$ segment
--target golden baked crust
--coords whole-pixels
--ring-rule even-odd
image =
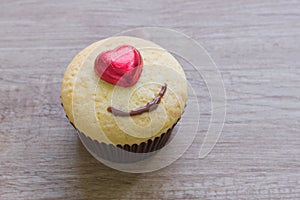
[[[159,136],[173,126],[181,116],[187,99],[187,83],[183,69],[174,57],[164,49],[152,42],[138,38],[121,36],[119,37],[113,37],[102,40],[91,45],[79,53],[72,61],[66,70],[62,84],[61,97],[64,108],[68,117],[78,130],[95,140],[102,142],[115,144],[137,144]],[[128,88],[112,85],[98,78],[94,71],[94,61],[98,54],[124,44],[133,46],[139,50],[143,58],[144,66],[140,80],[133,86]],[[164,83],[167,83],[168,88],[157,109],[153,111],[130,117],[117,117],[107,111],[107,107],[112,106],[126,110],[130,110],[144,105],[153,99],[157,94]]]
[[[81,51],[75,56],[65,71],[62,83],[61,92],[61,98],[63,105],[63,106],[68,117],[71,122],[74,123],[72,109],[73,93],[74,86],[77,74],[85,59],[90,53],[92,51],[99,45],[105,41],[101,40],[92,44]]]

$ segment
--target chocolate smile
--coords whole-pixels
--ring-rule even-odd
[[[159,103],[160,103],[161,99],[164,95],[167,89],[167,84],[165,83],[162,87],[160,91],[156,97],[151,101],[149,102],[144,106],[138,108],[134,110],[129,111],[125,111],[117,108],[115,108],[111,106],[107,108],[107,111],[112,113],[113,115],[118,116],[133,116],[141,114],[145,112],[149,112],[154,110],[157,108]]]

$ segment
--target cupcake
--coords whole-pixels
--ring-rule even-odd
[[[105,39],[94,43],[77,54],[66,69],[62,82],[61,95],[62,105],[70,122],[78,132],[80,138],[87,150],[96,158],[119,162],[131,162],[146,158],[167,144],[173,128],[181,117],[187,100],[187,81],[183,70],[180,64],[169,52],[153,42],[134,37],[120,36]]]

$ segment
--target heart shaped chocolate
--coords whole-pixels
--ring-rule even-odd
[[[111,50],[100,53],[97,57],[94,64],[94,70],[97,75],[103,80],[109,83],[125,87],[129,87],[135,84],[139,79],[141,75],[143,66],[143,60],[140,53],[137,49],[132,46],[128,45],[123,45]]]

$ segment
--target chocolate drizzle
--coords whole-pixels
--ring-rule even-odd
[[[146,104],[146,105],[141,107],[134,110],[128,111],[121,110],[117,108],[111,107],[111,106],[107,108],[107,111],[112,113],[113,115],[118,116],[133,116],[141,114],[145,112],[149,112],[155,110],[158,106],[159,102],[160,104],[161,99],[164,95],[167,89],[167,84],[165,83],[162,87],[160,91],[156,97],[151,101]]]

